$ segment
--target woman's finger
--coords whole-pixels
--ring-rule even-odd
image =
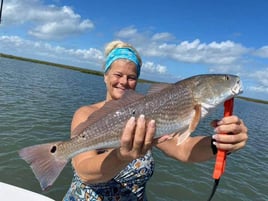
[[[132,117],[128,120],[122,135],[121,138],[121,148],[126,151],[130,151],[132,148],[132,146],[134,138],[136,123],[135,121],[135,117]]]
[[[145,154],[152,146],[154,136],[155,132],[155,121],[153,120],[151,120],[148,124],[147,126],[145,138],[142,150],[142,153]]]
[[[133,149],[132,147],[133,152],[139,155],[141,154],[144,143],[146,131],[146,126],[145,117],[144,115],[140,115],[140,117],[138,118],[136,127],[134,139],[133,144]]]

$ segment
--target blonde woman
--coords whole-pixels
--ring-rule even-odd
[[[219,121],[215,129],[216,133],[231,133],[234,135],[221,135],[215,134],[213,137],[215,141],[212,151],[211,144],[212,138],[207,136],[202,136],[190,137],[178,147],[176,139],[168,139],[164,137],[154,141],[153,139],[155,131],[155,123],[152,119],[147,125],[142,114],[138,119],[130,118],[121,136],[121,147],[102,151],[95,150],[82,153],[73,158],[72,163],[74,170],[74,177],[71,185],[63,200],[82,201],[98,201],[96,200],[111,201],[119,200],[124,201],[147,201],[146,196],[145,189],[147,181],[151,178],[154,170],[154,161],[151,152],[152,146],[156,146],[168,156],[184,162],[199,162],[211,159],[215,156],[213,152],[218,148],[231,152],[237,151],[245,146],[247,139],[247,129],[242,120],[235,116],[227,117]],[[107,101],[120,99],[127,88],[135,90],[142,65],[141,57],[135,48],[129,44],[119,41],[113,41],[106,46],[105,50],[106,62],[104,68],[104,80],[107,88],[106,99],[97,103],[79,108],[74,114],[71,127],[72,132],[80,124],[87,120],[93,112],[101,108]]]

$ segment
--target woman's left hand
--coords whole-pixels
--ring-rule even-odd
[[[223,150],[227,151],[229,153],[234,152],[244,147],[245,146],[248,139],[248,136],[247,132],[248,130],[243,121],[236,116],[228,116],[230,117],[225,117],[219,121],[215,122],[214,123],[215,129],[215,133],[212,137],[217,142],[214,142],[217,148]],[[227,135],[222,135],[222,134],[226,134]]]

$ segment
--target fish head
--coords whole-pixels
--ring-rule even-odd
[[[195,100],[197,103],[202,105],[202,107],[208,109],[213,108],[227,100],[232,98],[243,92],[242,82],[241,81],[239,76],[228,74],[207,74],[209,75],[204,75],[196,76],[194,79],[193,95]]]

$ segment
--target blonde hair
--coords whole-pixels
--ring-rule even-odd
[[[136,49],[130,44],[122,41],[120,40],[114,40],[116,41],[112,41],[105,46],[104,55],[105,53],[105,62],[107,58],[107,57],[111,51],[117,48],[129,48],[134,51],[139,62],[140,66],[142,66],[142,60],[140,55]],[[105,63],[103,67],[104,69],[105,65]]]

